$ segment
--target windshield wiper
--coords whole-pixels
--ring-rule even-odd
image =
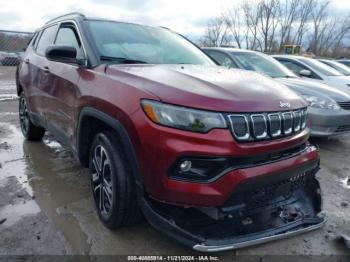
[[[139,60],[137,60],[121,57],[102,56],[100,56],[100,58],[102,61],[106,61],[115,62],[122,64],[147,64],[147,62]]]

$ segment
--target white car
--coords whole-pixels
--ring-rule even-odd
[[[291,70],[296,74],[305,79],[321,82],[328,85],[336,87],[341,90],[345,92],[350,93],[350,77],[343,74],[339,72],[333,68],[315,59],[300,56],[284,55],[274,55],[273,57]]]
[[[324,59],[319,59],[319,61],[335,69],[339,72],[345,75],[346,76],[350,76],[350,67],[346,66],[346,65],[334,60]]]

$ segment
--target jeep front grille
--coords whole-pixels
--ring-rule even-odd
[[[306,125],[306,117],[307,109],[302,109],[300,110],[296,110],[283,112],[263,113],[241,114],[234,114],[228,115],[231,130],[235,138],[239,141],[251,141],[272,139],[284,136],[288,136],[299,132],[305,129]]]

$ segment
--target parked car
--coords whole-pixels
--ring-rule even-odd
[[[342,74],[346,76],[350,76],[350,68],[347,66],[343,64],[338,62],[338,61],[326,59],[317,59],[321,62],[333,68]]]
[[[17,66],[19,63],[19,55],[15,53],[11,52],[0,52],[0,65],[5,66]]]
[[[350,133],[350,95],[335,88],[321,83],[313,82],[304,80],[297,76],[287,68],[269,56],[259,52],[239,49],[227,48],[204,48],[202,49],[217,62],[230,68],[239,68],[258,72],[270,76],[280,83],[284,84],[294,91],[299,94],[308,102],[309,106],[308,113],[310,121],[311,136],[329,137],[328,136],[346,133]]]
[[[349,67],[350,67],[350,59],[339,59],[341,60],[337,60],[337,62],[341,63]]]
[[[47,129],[64,144],[71,147],[83,165],[90,168],[92,193],[100,219],[110,229],[137,223],[142,212],[151,225],[179,242],[199,251],[219,251],[247,246],[290,236],[318,228],[323,225],[325,219],[318,215],[321,210],[321,196],[319,184],[315,176],[319,168],[319,154],[317,148],[308,143],[309,131],[306,125],[307,102],[283,85],[257,73],[245,71],[234,71],[219,67],[203,52],[189,41],[169,29],[89,18],[79,14],[70,14],[50,21],[36,32],[27,49],[17,72],[18,93],[20,97],[19,112],[22,133],[29,140],[40,140]]]
[[[350,77],[345,76],[336,70],[320,62],[315,59],[299,56],[277,55],[272,56],[283,64],[296,74],[301,77],[305,79],[321,82],[328,85],[336,87],[341,90],[345,92],[350,93]]]

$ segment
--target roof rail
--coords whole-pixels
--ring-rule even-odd
[[[55,21],[63,18],[75,16],[79,16],[83,18],[85,18],[85,15],[81,14],[83,13],[75,12],[71,12],[73,13],[68,13],[57,17],[50,20],[45,23],[45,25]]]

